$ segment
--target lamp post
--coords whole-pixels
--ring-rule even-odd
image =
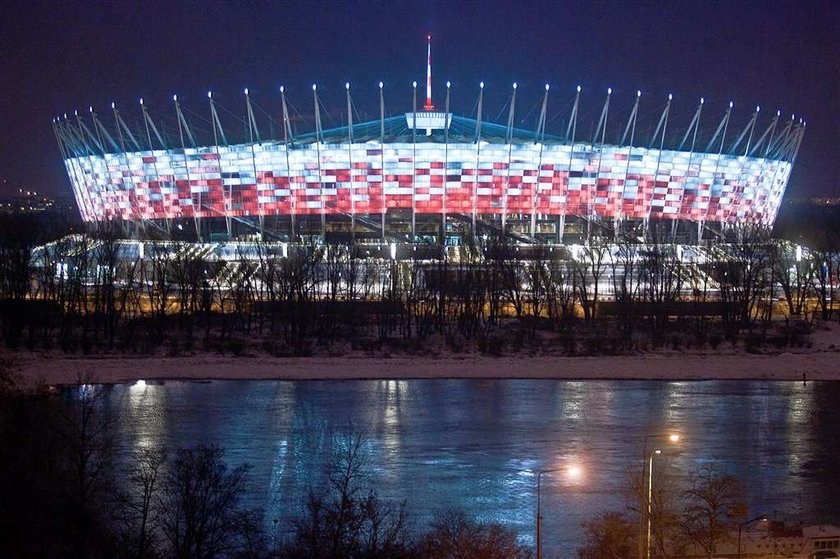
[[[739,524],[738,538],[738,542],[737,559],[741,559],[741,541],[742,531],[744,527],[751,523],[758,521],[767,521],[767,516],[762,514],[752,519],[743,522]]]
[[[561,471],[566,471],[570,477],[575,478],[579,476],[581,472],[580,468],[576,466],[571,466],[567,468],[562,468],[543,470],[538,471],[537,478],[537,507],[536,530],[536,559],[542,559],[541,532],[542,517],[541,512],[541,478],[543,474],[555,473]]]
[[[638,555],[639,559],[649,559],[650,555],[650,543],[649,541],[651,529],[652,491],[652,463],[653,455],[648,455],[648,441],[652,439],[665,439],[674,444],[680,442],[680,435],[675,433],[661,433],[657,434],[649,434],[644,437],[642,468],[642,483],[641,493],[642,499],[646,501],[645,505],[640,506],[639,539],[638,548]],[[647,532],[644,530],[647,524]],[[656,454],[662,452],[658,450]]]
[[[651,528],[652,524],[651,520],[652,516],[652,490],[653,480],[652,476],[653,468],[653,459],[655,455],[659,455],[662,451],[660,449],[656,449],[649,455],[648,464],[647,505],[646,510],[647,522],[647,526],[645,542],[646,552],[645,559],[650,559],[650,550]]]

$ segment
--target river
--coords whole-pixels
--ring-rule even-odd
[[[384,499],[405,500],[417,526],[422,528],[436,511],[456,506],[481,520],[501,522],[515,530],[523,543],[533,544],[536,509],[536,471],[580,466],[581,474],[573,479],[563,471],[542,476],[543,545],[546,557],[573,556],[582,539],[580,524],[603,510],[618,510],[626,505],[628,470],[641,464],[645,434],[678,431],[682,439],[675,445],[661,438],[649,444],[664,451],[656,457],[658,469],[680,483],[686,482],[691,472],[711,460],[744,482],[750,513],[814,522],[840,522],[840,421],[840,382],[709,381],[697,382],[511,380],[358,380],[354,381],[235,381],[142,383],[106,387],[108,407],[120,417],[120,446],[125,456],[141,448],[187,446],[203,441],[224,446],[231,466],[246,462],[251,466],[246,503],[265,509],[267,527],[298,512],[309,489],[318,482],[338,440],[349,430],[363,432],[371,481]]]

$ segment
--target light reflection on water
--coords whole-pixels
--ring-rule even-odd
[[[248,381],[182,382],[111,387],[108,400],[121,419],[121,442],[126,453],[156,447],[189,446],[205,440],[224,446],[231,464],[251,464],[248,503],[266,509],[266,524],[299,511],[307,492],[321,483],[323,470],[349,426],[365,433],[367,454],[376,486],[382,498],[405,499],[420,527],[438,510],[457,506],[482,519],[504,522],[519,533],[523,542],[533,543],[537,471],[581,464],[583,473],[577,481],[560,474],[543,476],[544,548],[548,556],[571,556],[580,541],[580,523],[603,511],[624,507],[629,468],[641,462],[643,435],[677,428],[684,438],[678,448],[663,448],[661,468],[679,478],[706,461],[714,460],[745,482],[750,499],[750,512],[802,518],[807,521],[840,521],[840,488],[834,474],[840,459],[837,412],[840,401],[840,383],[752,382],[555,381],[547,380],[380,380],[317,382]]]

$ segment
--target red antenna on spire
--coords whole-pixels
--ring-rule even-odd
[[[430,32],[427,36],[427,68],[426,91],[426,103],[423,108],[427,111],[431,111],[435,108],[432,102],[431,60],[431,36]]]

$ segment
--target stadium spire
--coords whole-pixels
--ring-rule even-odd
[[[426,102],[423,109],[427,111],[431,111],[435,109],[432,100],[431,56],[431,36],[430,32],[427,36],[427,65],[426,88]]]

